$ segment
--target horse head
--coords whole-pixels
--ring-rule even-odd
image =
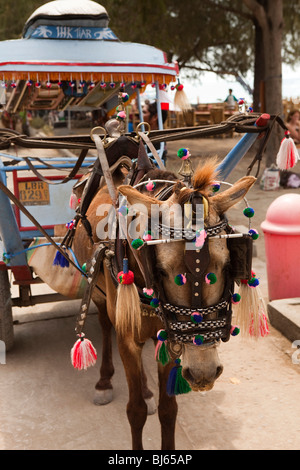
[[[230,276],[230,256],[226,239],[215,236],[228,233],[229,227],[225,214],[229,209],[243,199],[257,179],[250,176],[242,178],[226,190],[218,193],[212,192],[212,185],[217,179],[216,162],[208,162],[196,170],[191,189],[180,182],[175,183],[172,195],[165,202],[141,192],[130,186],[119,186],[119,192],[126,197],[129,204],[138,206],[148,216],[153,213],[153,209],[160,211],[158,226],[160,238],[164,234],[163,230],[169,229],[168,243],[158,239],[151,247],[155,261],[153,268],[154,290],[160,300],[158,314],[164,324],[168,337],[167,341],[170,354],[174,357],[181,357],[182,375],[194,391],[210,390],[223,370],[218,354],[217,346],[221,340],[228,341],[231,327],[231,299],[233,292],[233,282]],[[180,227],[179,218],[182,222],[181,235],[177,236]],[[169,219],[169,228],[164,222]],[[185,235],[191,233],[190,239]]]

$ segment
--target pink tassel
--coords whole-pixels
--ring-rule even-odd
[[[266,337],[269,333],[269,331],[268,322],[265,314],[261,312],[260,315],[259,319],[259,323],[257,327],[257,332],[255,331],[254,320],[252,317],[251,324],[249,330],[249,335],[253,337],[258,337],[258,336],[262,337]]]
[[[298,161],[299,157],[298,151],[295,144],[293,140],[290,136],[290,132],[285,130],[285,138],[282,140],[279,151],[276,158],[276,162],[279,169],[286,170],[294,167]]]
[[[78,199],[76,195],[72,193],[70,197],[69,206],[72,210],[75,210],[78,204]]]
[[[71,351],[71,360],[73,367],[79,370],[85,370],[89,367],[95,365],[97,358],[97,353],[93,345],[88,339],[84,338],[84,334],[83,333],[79,335],[78,334],[79,338],[74,345]]]

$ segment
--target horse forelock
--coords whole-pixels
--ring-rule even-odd
[[[203,192],[208,190],[212,183],[218,179],[218,172],[217,168],[218,166],[218,162],[217,157],[214,157],[201,164],[198,166],[195,172],[192,183],[193,183],[194,190]]]

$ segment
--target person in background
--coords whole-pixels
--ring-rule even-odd
[[[228,110],[234,110],[238,101],[238,99],[232,94],[233,90],[231,89],[229,89],[229,94],[226,98],[224,102],[227,104],[226,106]]]
[[[288,114],[286,126],[290,132],[290,135],[293,139],[296,145],[300,144],[300,112],[297,110],[293,110]]]
[[[151,128],[151,130],[157,130],[158,128],[158,121],[157,106],[156,102],[151,102],[148,100],[146,100],[142,109],[143,113],[143,120],[149,124]],[[168,116],[168,111],[164,110],[162,110],[162,119],[163,123],[165,122]]]

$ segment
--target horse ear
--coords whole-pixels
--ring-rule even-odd
[[[256,178],[252,176],[245,176],[236,182],[233,186],[221,193],[211,197],[211,202],[214,204],[217,211],[220,214],[224,213],[230,208],[241,200],[246,195],[249,190],[254,184],[256,182]]]
[[[150,215],[151,211],[151,205],[155,204],[159,204],[160,205],[164,203],[154,198],[141,193],[137,190],[133,188],[129,185],[122,185],[118,187],[118,189],[121,194],[126,197],[130,205],[138,204],[145,207],[145,213]]]

